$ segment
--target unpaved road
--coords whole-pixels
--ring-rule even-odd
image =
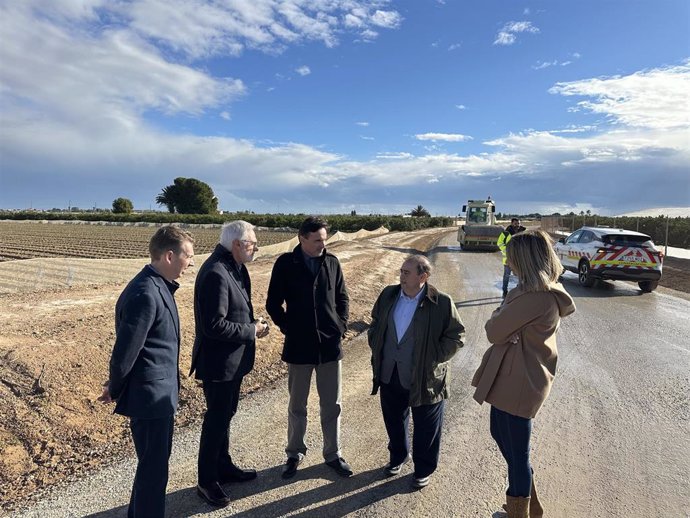
[[[569,273],[564,284],[576,301],[579,312],[563,321],[559,337],[559,371],[551,396],[534,422],[533,461],[548,517],[688,517],[690,458],[690,350],[690,296],[663,288],[644,296],[630,283],[605,283],[594,289],[581,289]],[[497,254],[459,253],[451,233],[429,255],[436,267],[431,282],[454,297],[467,330],[466,345],[453,361],[452,395],[448,402],[440,466],[430,486],[419,492],[410,491],[410,466],[398,477],[385,479],[380,472],[387,459],[386,439],[377,398],[369,396],[371,374],[365,336],[360,336],[349,342],[344,365],[343,454],[357,473],[349,480],[340,479],[321,463],[317,398],[311,398],[309,439],[310,452],[297,476],[287,483],[280,478],[286,427],[287,394],[284,379],[243,399],[232,427],[233,458],[241,465],[255,467],[259,472],[258,481],[226,487],[234,500],[230,508],[216,511],[199,500],[194,493],[198,427],[189,428],[176,435],[168,494],[168,516],[316,517],[329,516],[491,517],[500,509],[506,469],[488,433],[488,406],[479,407],[471,398],[470,378],[488,344],[482,326],[500,300],[500,260]],[[134,469],[130,458],[47,497],[20,516],[73,516],[124,517]],[[365,266],[393,278],[406,249],[387,235],[374,241],[387,251]],[[362,270],[349,273],[348,284],[355,285]]]

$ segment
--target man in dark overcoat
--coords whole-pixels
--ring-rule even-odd
[[[237,410],[242,380],[253,368],[255,356],[255,339],[268,335],[268,324],[262,319],[255,320],[251,297],[251,282],[245,263],[251,262],[258,248],[256,236],[252,225],[244,221],[234,221],[223,226],[219,243],[198,272],[194,290],[195,340],[192,357],[191,374],[203,382],[203,389],[207,407],[202,425],[198,461],[198,480],[197,493],[212,506],[226,507],[231,500],[221,485],[230,482],[241,482],[256,478],[256,470],[239,468],[233,461],[229,452],[229,431],[231,420]]]
[[[273,321],[285,336],[282,358],[288,365],[288,439],[286,449],[287,459],[282,476],[287,479],[294,476],[306,453],[307,406],[312,376],[315,372],[320,410],[320,418],[323,435],[323,456],[328,466],[341,476],[348,477],[354,473],[342,456],[340,438],[342,387],[342,339],[346,331],[349,314],[349,299],[341,267],[337,257],[326,250],[327,222],[321,218],[310,216],[304,220],[298,232],[299,243],[292,251],[279,256],[274,265],[267,295],[266,308]]]

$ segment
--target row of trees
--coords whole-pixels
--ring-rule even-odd
[[[258,215],[251,213],[218,214],[218,200],[209,185],[197,179],[177,177],[171,185],[164,187],[155,202],[168,208],[169,215],[158,213],[132,214],[133,205],[130,199],[120,197],[114,200],[112,206],[113,214],[63,213],[52,216],[47,213],[10,213],[4,217],[15,219],[79,219],[96,221],[137,222],[221,223],[238,218],[244,219],[257,226],[298,228],[305,214],[293,215]],[[588,210],[579,212],[584,219],[593,217],[596,224],[635,230],[649,234],[656,243],[664,243],[668,224],[668,245],[686,248],[690,248],[690,218],[674,218],[670,220],[662,216],[655,218],[616,218],[593,215]],[[431,218],[428,210],[418,204],[408,215],[413,218],[398,216],[358,216],[354,210],[349,216],[340,215],[328,217],[333,230],[354,231],[362,228],[371,230],[384,226],[390,230],[404,230],[453,225],[452,219],[445,217]],[[517,217],[531,219],[540,219],[541,215],[537,213],[526,215],[498,213],[497,218],[502,219]],[[577,215],[572,211],[568,216],[574,219]]]
[[[174,180],[173,185],[165,186],[156,198],[156,203],[165,206],[171,214],[216,214],[218,210],[218,199],[209,185],[199,179],[179,177]],[[112,202],[112,212],[116,214],[130,214],[133,210],[133,202],[127,198],[119,197]],[[430,213],[422,205],[418,205],[408,214],[413,217],[430,217]],[[356,216],[356,212],[352,211],[350,216]]]
[[[0,211],[0,219],[33,220],[99,221],[117,223],[177,223],[182,225],[191,224],[219,224],[238,219],[243,219],[257,226],[272,228],[298,228],[307,214],[258,214],[242,212],[219,214],[174,214],[162,212],[130,213],[40,213],[32,211],[16,212]],[[414,218],[401,216],[371,215],[324,215],[333,231],[353,232],[361,229],[374,230],[383,226],[392,231],[414,230],[425,228],[453,226],[453,219],[446,217],[430,217]]]
[[[243,219],[257,226],[273,228],[298,228],[306,214],[258,214],[242,212],[219,214],[176,214],[160,212],[133,213],[61,213],[26,211],[21,212],[7,211],[0,211],[0,219],[29,220],[74,220],[131,223],[143,222],[147,223],[218,224],[237,219]],[[650,235],[656,244],[665,245],[666,227],[668,223],[668,246],[690,248],[690,218],[643,217],[617,217],[589,216],[596,219],[597,224],[637,231]],[[382,226],[392,230],[412,230],[424,228],[453,226],[453,219],[446,217],[415,217],[372,215],[325,215],[334,231],[339,230],[349,232],[361,229],[373,230]],[[576,216],[576,222],[571,221],[571,216],[560,216],[560,224],[568,228],[578,228],[583,225],[582,217]],[[588,220],[587,224],[594,224],[594,220]]]
[[[173,185],[165,186],[156,198],[156,203],[165,206],[170,213],[185,214],[214,214],[218,212],[218,199],[209,185],[199,179],[179,177],[174,180]],[[130,214],[133,210],[133,202],[126,198],[119,197],[112,202],[112,212],[118,214]]]
[[[621,216],[616,217],[602,216],[590,213],[590,215],[562,215],[542,216],[541,221],[542,228],[548,231],[573,231],[585,226],[592,226],[618,228],[648,234],[657,245],[667,244],[674,247],[690,248],[690,218],[686,217],[671,218],[661,215],[653,217]],[[668,243],[665,241],[668,229]]]
[[[583,224],[620,228],[637,231],[649,235],[657,245],[663,245],[666,241],[666,229],[668,224],[668,245],[673,247],[690,248],[690,218],[666,218],[665,216],[649,217],[613,217],[594,215],[581,215],[575,217],[578,225],[582,218]],[[562,217],[566,220],[572,216]],[[575,226],[576,230],[580,226]]]

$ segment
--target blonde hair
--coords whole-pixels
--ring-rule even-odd
[[[549,291],[551,284],[555,283],[563,272],[563,268],[553,249],[553,241],[547,233],[541,230],[529,230],[512,236],[506,247],[506,256],[508,265],[516,274],[523,289],[530,292],[541,291]]]

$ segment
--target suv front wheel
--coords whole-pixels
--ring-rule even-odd
[[[594,285],[595,279],[591,274],[589,261],[585,260],[582,260],[579,265],[578,270],[578,278],[580,285],[586,287],[590,287]]]

